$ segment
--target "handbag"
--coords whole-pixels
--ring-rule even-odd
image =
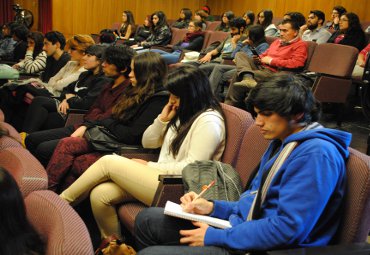
[[[84,135],[85,138],[89,144],[95,151],[104,152],[114,152],[119,150],[124,147],[128,147],[132,149],[140,148],[140,146],[127,145],[122,143],[118,141],[118,138],[107,129],[103,126],[94,126],[88,129],[87,129]]]
[[[187,165],[182,172],[182,176],[184,187],[185,193],[192,191],[196,192],[198,195],[202,190],[204,185],[208,185],[211,181],[215,180],[215,185],[206,192],[203,197],[208,200],[218,200],[237,201],[242,193],[242,183],[238,172],[230,165],[218,161],[206,160],[204,161],[196,161]]]
[[[117,238],[113,235],[108,237],[104,240],[103,241],[99,248],[95,251],[95,255],[136,255],[136,251],[129,245],[127,245],[121,240]]]

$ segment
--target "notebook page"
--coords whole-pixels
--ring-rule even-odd
[[[209,225],[219,228],[230,228],[231,226],[230,222],[229,221],[216,218],[208,216],[195,214],[184,212],[179,204],[174,203],[170,201],[167,201],[164,210],[164,214],[193,221],[197,221],[201,222],[206,223]]]

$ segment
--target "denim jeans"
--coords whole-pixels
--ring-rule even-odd
[[[189,254],[196,255],[226,255],[230,254],[226,249],[214,246],[194,247],[180,244],[179,241],[181,237],[179,231],[183,229],[193,229],[194,227],[190,221],[177,218],[165,215],[164,214],[163,208],[149,208],[142,211],[136,218],[135,227],[136,243],[139,251],[138,255],[179,255],[185,255]]]

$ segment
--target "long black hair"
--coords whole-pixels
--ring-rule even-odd
[[[151,28],[153,32],[154,30],[154,32],[158,30],[164,26],[168,26],[167,23],[167,19],[165,13],[161,11],[158,11],[154,12],[151,16],[151,20],[152,22],[153,18],[154,15],[158,17],[159,20],[158,21],[156,25],[152,24],[154,25]]]
[[[264,15],[264,20],[261,24],[259,20],[260,19],[257,19],[257,24],[258,24],[262,25],[265,30],[270,24],[272,24],[273,17],[273,13],[272,10],[262,10],[262,11],[258,13],[258,17],[259,17],[262,12]]]
[[[172,127],[177,131],[177,135],[173,140],[170,146],[170,150],[174,157],[177,155],[182,144],[193,123],[198,116],[209,109],[213,109],[219,112],[223,117],[223,113],[220,104],[212,92],[208,78],[204,73],[204,72],[199,69],[189,65],[185,65],[175,69],[169,73],[167,87],[170,93],[180,98],[180,104],[175,117],[170,122],[167,127],[168,128]],[[180,124],[176,124],[178,120]]]
[[[30,32],[27,37],[28,39],[32,39],[35,43],[34,51],[33,53],[33,57],[36,58],[43,50],[43,43],[44,37],[42,33],[37,31],[35,32]]]
[[[27,219],[24,201],[22,195],[14,178],[4,168],[0,167],[0,204],[1,208],[0,213],[1,222],[0,235],[0,254],[5,255],[17,255],[32,254],[33,251],[37,254],[44,254],[44,243]]]

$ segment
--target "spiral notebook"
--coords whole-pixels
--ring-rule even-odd
[[[164,210],[164,214],[171,216],[185,219],[193,221],[197,221],[202,222],[215,227],[224,229],[225,228],[230,228],[231,226],[230,222],[229,221],[216,218],[208,216],[189,213],[183,211],[181,206],[178,204],[174,203],[170,201],[167,201]]]

